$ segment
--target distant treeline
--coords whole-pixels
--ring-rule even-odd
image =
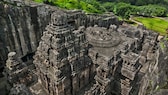
[[[131,15],[139,15],[151,17],[154,16],[166,16],[167,12],[167,9],[164,7],[157,5],[152,5],[152,4],[140,6],[131,5],[127,3],[117,3],[107,2],[103,4],[103,6],[106,10],[107,8],[107,11],[110,11],[119,16],[123,18],[124,18],[128,19],[130,16]]]
[[[80,9],[88,13],[102,13],[110,11],[119,16],[122,18],[128,19],[131,16],[129,15],[134,15],[151,16],[166,16],[167,13],[166,4],[168,5],[168,0],[33,0],[37,2],[42,2],[47,4],[59,6],[59,7],[69,9]]]
[[[168,6],[168,0],[99,0],[97,1],[106,2],[119,2],[117,3],[121,2],[128,3],[132,5],[136,5],[140,6],[145,5],[152,4],[164,6],[166,7],[167,6],[168,8],[167,4]]]
[[[124,18],[127,18],[131,15],[129,14],[136,15],[134,14],[145,16],[166,16],[166,15],[168,12],[168,0],[98,0],[99,2],[104,3],[103,6],[109,11],[111,11],[115,13],[115,14],[120,16]],[[124,10],[123,12],[119,12],[122,10]],[[121,3],[122,2],[124,3]]]
[[[47,4],[59,6],[59,7],[69,9],[80,9],[88,13],[101,13],[105,12],[106,9],[102,6],[101,5],[97,0],[33,0],[37,2],[42,2]]]

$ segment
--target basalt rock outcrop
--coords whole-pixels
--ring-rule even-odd
[[[86,27],[82,26],[75,30],[75,26],[67,22],[68,15],[64,13],[60,12],[58,13],[53,13],[52,15],[50,24],[46,28],[46,30],[43,35],[36,53],[34,57],[34,63],[38,72],[39,78],[39,82],[45,91],[50,95],[145,95],[151,78],[150,74],[152,75],[155,71],[158,64],[159,55],[158,38],[159,34],[151,31],[145,30],[142,28],[133,27],[128,25],[124,26],[124,25],[119,26],[115,25],[111,25],[108,27],[101,27],[97,25],[93,26]]]
[[[4,65],[5,61],[6,59],[7,61],[7,54],[12,51],[16,51],[19,56],[24,56],[31,53],[35,52],[41,37],[42,33],[49,22],[50,21],[51,9],[44,5],[35,4],[33,3],[16,0],[2,0],[0,3],[0,46],[0,62],[1,66]]]
[[[3,73],[7,82],[5,89],[7,92],[6,94],[16,95],[20,94],[29,95],[99,95],[161,95],[167,92],[166,88],[167,86],[167,63],[168,59],[167,55],[168,49],[168,42],[164,39],[158,40],[160,34],[147,30],[141,26],[138,27],[122,24],[112,13],[100,15],[96,14],[85,14],[84,12],[76,10],[65,10],[42,4],[36,4],[32,2],[15,0],[3,0],[0,4],[1,13],[0,16],[0,33],[3,35],[0,35],[0,63],[6,63]]]
[[[42,37],[42,41],[40,41],[39,46],[36,53],[34,57],[35,58],[34,62],[38,70],[38,74],[41,81],[45,89],[48,89],[48,93],[51,95],[62,95],[60,94],[72,95],[70,94],[79,95],[76,93],[78,93],[93,80],[92,75],[93,77],[93,72],[91,71],[92,67],[91,59],[86,55],[87,50],[87,46],[88,44],[86,40],[85,33],[84,35],[85,28],[84,26],[80,26],[78,30],[74,30],[74,27],[67,24],[67,15],[64,13],[60,12],[58,16],[58,13],[53,13],[52,15],[51,22],[47,27]]]
[[[144,80],[145,75],[149,72],[148,69],[150,69],[145,67],[148,66],[153,63],[152,62],[156,63],[157,57],[153,57],[158,55],[157,54],[157,43],[156,45],[158,35],[159,34],[147,31],[146,31],[142,29],[138,29],[134,30],[134,27],[126,26],[121,26],[120,25],[118,29],[113,25],[108,29],[97,27],[93,27],[86,32],[87,36],[88,34],[88,39],[94,40],[94,37],[99,41],[90,41],[93,46],[93,47],[89,49],[89,55],[91,58],[93,62],[93,64],[97,65],[96,72],[96,74],[94,78],[96,82],[90,89],[90,90],[86,91],[85,95],[145,95],[145,91],[146,83],[142,83],[143,81],[147,82],[150,80],[146,79]],[[124,28],[122,27],[129,27],[128,31]],[[109,43],[113,42],[110,47],[108,43]],[[91,37],[90,35],[94,35],[96,36]],[[106,36],[105,37],[102,35],[106,34]],[[114,36],[109,36],[111,34]],[[149,36],[152,35],[154,36]],[[105,38],[107,39],[102,39]]]
[[[8,58],[6,62],[6,66],[5,66],[3,74],[5,75],[5,80],[6,78],[7,83],[5,87],[6,89],[5,93],[11,95],[18,95],[25,93],[24,95],[32,95],[30,94],[25,94],[28,93],[32,93],[28,90],[27,86],[28,87],[34,83],[36,83],[37,79],[37,75],[34,74],[33,71],[35,68],[34,64],[32,64],[32,61],[23,62],[21,59],[17,58],[16,52],[11,52],[8,54]]]
[[[87,15],[84,12],[80,11],[69,11],[60,9],[56,7],[49,6],[47,5],[34,3],[27,0],[2,0],[0,3],[0,35],[0,59],[1,69],[4,65],[6,59],[7,61],[7,56],[9,52],[14,51],[20,56],[25,56],[35,52],[36,50],[44,30],[45,30],[45,27],[49,24],[51,15],[54,11],[60,11],[60,10],[64,12],[68,15],[67,22],[75,27],[76,30],[79,26],[86,26],[84,27],[93,26],[96,24],[100,26],[109,27],[111,23],[112,24],[122,24],[116,18],[113,14],[105,14],[104,16],[95,14],[91,14]]]

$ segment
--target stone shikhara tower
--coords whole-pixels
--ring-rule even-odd
[[[81,26],[76,30],[74,24],[69,23],[67,18],[69,18],[66,12],[60,11],[56,11],[51,16],[51,21],[44,32],[34,57],[34,64],[35,64],[38,77],[38,82],[47,94],[48,95],[144,95],[148,85],[147,85],[152,77],[148,76],[148,74],[153,74],[154,70],[153,68],[157,66],[157,62],[159,54],[158,53],[157,40],[158,34],[153,32],[148,31],[141,28],[137,28],[130,26],[120,26],[112,25],[107,28],[96,25],[87,27]],[[74,20],[70,22],[75,22]]]
[[[167,82],[168,74],[167,76],[168,48],[168,44],[166,40],[159,40],[158,33],[153,32],[146,29],[142,26],[131,26],[120,21],[117,18],[113,13],[97,14],[87,14],[78,10],[65,10],[41,4],[27,3],[23,4],[21,0],[0,0],[6,3],[0,3],[0,9],[2,9],[2,13],[0,17],[1,28],[0,49],[0,62],[7,59],[4,74],[9,85],[0,88],[1,92],[3,88],[7,89],[7,93],[17,95],[20,93],[28,95],[31,93],[34,95],[167,95],[159,93],[163,90],[157,90],[168,86]],[[7,50],[9,50],[8,59],[7,58]],[[163,47],[159,45],[163,43]],[[37,44],[39,48],[36,48]],[[158,94],[155,92],[159,91]]]
[[[46,30],[43,35],[39,44],[39,46],[36,53],[34,58],[35,58],[34,62],[36,66],[36,68],[38,72],[37,73],[41,82],[43,86],[46,90],[48,94],[53,95],[71,95],[72,92],[73,94],[74,95],[80,95],[76,93],[78,93],[93,80],[93,71],[91,70],[92,66],[91,61],[87,55],[86,56],[88,43],[87,42],[84,33],[85,27],[81,26],[78,30],[74,30],[73,26],[68,25],[67,20],[67,16],[65,13],[62,12],[58,13],[53,13],[51,18],[51,22],[46,28]]]

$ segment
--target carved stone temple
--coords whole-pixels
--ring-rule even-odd
[[[13,95],[166,95],[166,87],[168,69],[166,69],[168,60],[167,54],[168,50],[168,46],[166,41],[162,39],[159,39],[159,34],[155,32],[146,29],[142,26],[133,26],[125,24],[118,20],[114,14],[110,13],[99,15],[101,14],[87,14],[81,11],[73,10],[65,10],[42,4],[28,3],[17,0],[4,0],[5,3],[0,3],[0,9],[3,9],[4,15],[0,16],[10,22],[11,27],[4,26],[3,30],[5,35],[5,31],[13,33],[7,35],[13,38],[5,39],[7,47],[0,47],[0,51],[5,51],[7,58],[0,53],[0,58],[6,61],[3,72],[6,84],[4,87],[6,94]],[[9,14],[7,10],[13,9],[15,13],[20,12],[23,16],[19,15],[20,19],[18,18],[13,14]],[[160,45],[161,41],[165,44],[163,49]],[[0,38],[0,45],[6,45],[2,43]],[[19,28],[18,24],[24,25]],[[27,9],[30,15],[26,14]],[[10,2],[9,5],[5,2]],[[164,86],[164,89],[160,88]]]
[[[83,26],[78,27],[76,30],[75,27],[68,23],[68,15],[62,12],[56,12],[51,15],[51,21],[44,32],[34,57],[34,63],[36,67],[38,78],[41,85],[48,95],[139,95],[144,92],[138,90],[143,89],[143,85],[138,84],[143,79],[141,79],[149,70],[144,70],[143,65],[150,64],[150,62],[156,62],[156,58],[151,56],[157,56],[156,51],[157,46],[156,43],[158,34],[153,32],[146,31],[142,32],[144,30],[140,29],[133,31],[127,31],[123,30],[123,26],[110,25],[108,28],[100,27],[97,25],[87,27]],[[136,89],[137,86],[140,89]],[[133,28],[129,26],[131,29]],[[152,37],[149,35],[153,35]]]
[[[47,93],[51,94],[52,95],[72,95],[70,94],[78,95],[79,91],[82,91],[85,86],[89,85],[90,81],[94,80],[92,79],[94,71],[92,69],[92,62],[88,55],[87,54],[88,48],[88,43],[85,36],[84,31],[85,31],[85,27],[81,26],[78,30],[74,30],[74,27],[67,24],[67,17],[64,13],[60,12],[58,16],[58,13],[54,13],[52,14],[51,23],[46,27],[46,31],[44,33],[37,49],[37,51],[34,57],[35,58],[34,63],[36,65],[36,69],[38,69],[38,74],[43,86],[47,91]]]

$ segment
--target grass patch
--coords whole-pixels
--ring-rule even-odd
[[[41,0],[34,0],[34,1],[39,3],[43,3],[43,1]]]
[[[162,51],[166,48],[164,42],[160,42],[160,46],[162,50]]]
[[[136,23],[130,20],[122,20],[125,22],[132,25],[138,25]]]
[[[79,9],[84,11],[88,13],[97,13],[101,14],[105,12],[107,10],[100,4],[102,3],[100,3],[95,0],[33,0],[33,1],[41,3],[46,3],[46,1],[48,1],[47,4],[54,5],[62,8],[69,9]]]
[[[156,18],[142,17],[134,17],[133,19],[137,21],[142,23],[146,28],[157,32],[161,34],[162,35],[166,35],[166,30],[168,27],[168,21],[164,20],[165,19]]]

